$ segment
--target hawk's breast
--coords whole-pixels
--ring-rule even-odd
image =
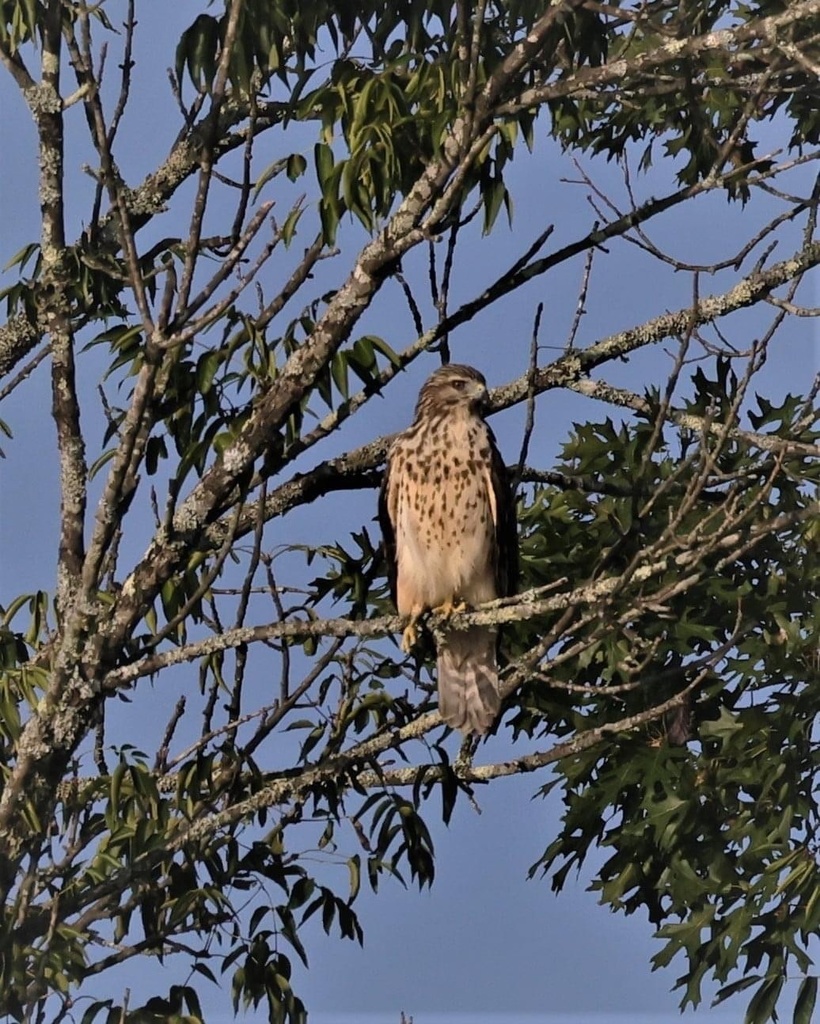
[[[487,428],[477,416],[450,414],[419,423],[416,430],[403,437],[392,454],[397,481],[395,528],[401,614],[410,613],[414,604],[431,608],[458,597],[474,605],[497,597],[491,559],[495,528],[490,482],[491,450]]]

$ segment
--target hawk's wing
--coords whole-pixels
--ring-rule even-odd
[[[498,450],[494,434],[488,425],[491,449],[490,479],[489,483],[495,529],[493,552],[493,567],[498,597],[510,596],[516,592],[518,580],[518,539],[515,498],[512,492],[510,475]]]
[[[397,482],[393,479],[392,466],[392,461],[388,455],[385,472],[379,495],[378,508],[378,515],[383,538],[383,548],[391,597],[395,606],[397,606],[397,584],[398,566],[396,544],[395,528],[390,512],[391,505],[395,506],[393,499],[393,493]]]

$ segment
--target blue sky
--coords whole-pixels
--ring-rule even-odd
[[[680,997],[670,992],[676,968],[652,975],[648,961],[657,948],[646,921],[615,916],[598,906],[582,875],[557,899],[545,881],[526,881],[527,870],[550,840],[561,806],[532,796],[546,776],[501,781],[477,793],[480,814],[464,802],[446,829],[429,814],[437,849],[437,879],[431,891],[419,892],[385,882],[378,896],[362,895],[359,910],[365,933],[364,950],[312,928],[307,943],[312,969],[298,976],[298,989],[310,1008],[329,1011],[382,1011],[393,1022],[402,1008],[425,1024],[424,1010],[580,1014],[599,1012],[657,1013],[673,1011]],[[53,588],[58,504],[49,383],[45,365],[0,408],[16,437],[2,443],[8,458],[0,466],[0,603],[26,590]],[[511,230],[500,222],[491,239],[467,238],[457,264],[452,305],[475,294],[517,256],[548,223],[556,223],[548,251],[587,232],[596,218],[586,186],[561,180],[579,177],[576,169],[542,138],[532,158],[520,153],[511,172],[517,213]],[[574,314],[584,261],[577,260],[527,287],[452,335],[453,359],[477,365],[495,386],[525,372],[536,304],[545,303],[542,362],[561,349]],[[172,64],[175,38],[203,5],[139,5],[143,34],[137,48],[136,89],[140,97],[126,121],[119,161],[127,180],[133,184],[165,154],[179,125],[163,69]],[[576,343],[584,345],[670,309],[686,305],[692,293],[691,276],[671,272],[624,242],[613,242],[593,265],[588,306]],[[16,141],[0,150],[0,264],[38,235],[35,140],[29,115],[5,76],[0,83],[5,136]],[[653,222],[646,229],[654,241],[681,258],[707,262],[728,255],[777,209],[775,200],[730,207],[723,196],[713,194]],[[406,374],[388,393],[310,456],[314,460],[401,428],[409,422],[418,385],[434,365],[432,357]],[[334,538],[372,520],[375,494],[368,492],[323,500],[304,510],[278,539],[290,543]],[[802,388],[820,366],[816,332],[809,320],[788,327],[765,371],[766,395],[774,400]],[[575,395],[551,392],[540,402],[530,461],[548,468],[573,421],[607,415],[610,409]],[[88,209],[89,185],[79,166],[90,157],[83,143],[82,110],[70,111],[68,221],[70,238],[78,233]],[[382,294],[361,330],[380,334],[399,350],[414,339],[412,322],[397,288]],[[193,672],[179,671],[168,688],[129,708],[120,725],[123,735],[147,735],[161,717],[156,714],[196,681]],[[650,381],[663,382],[672,359],[658,348],[603,370],[604,379],[639,392]],[[131,965],[93,991],[117,996],[125,986],[143,990],[155,972],[169,984],[168,970]],[[497,416],[492,423],[508,461],[517,459],[523,421],[521,409]],[[596,183],[623,198],[620,170],[601,161],[583,161]],[[646,197],[672,188],[670,168],[662,163],[635,187]],[[99,350],[81,356],[81,373],[90,398],[103,364]],[[753,312],[733,319],[737,336],[758,334],[768,321]],[[343,257],[322,267],[316,290],[340,280],[350,262]],[[137,558],[151,529],[147,506],[128,547]],[[358,226],[346,226],[341,239],[348,257],[365,238]],[[404,267],[409,278],[423,281],[425,257],[420,253]],[[730,275],[701,280],[701,295],[724,289]],[[83,421],[98,443],[103,421],[97,411]],[[776,125],[769,139],[758,135],[759,153],[779,144]],[[491,756],[503,757],[507,741],[498,739]],[[123,4],[106,5],[112,20]],[[786,240],[773,259],[791,252]]]

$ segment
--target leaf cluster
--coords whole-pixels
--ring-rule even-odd
[[[684,450],[674,458],[661,443],[647,447],[651,424],[619,427],[610,422],[579,425],[563,453],[567,472],[599,480],[600,494],[536,490],[524,513],[524,564],[538,581],[580,569],[630,572],[639,552],[663,554],[668,568],[631,591],[628,600],[610,600],[576,629],[571,623],[546,659],[550,669],[532,682],[514,720],[518,729],[533,733],[542,719],[562,735],[602,729],[602,743],[562,760],[544,794],[559,786],[565,808],[561,828],[531,871],[548,873],[557,890],[597,846],[606,858],[590,886],[605,904],[628,914],[644,911],[665,945],[652,961],[657,969],[683,956],[683,1004],[697,1005],[707,977],[723,985],[717,1001],[759,982],[747,1020],[767,1020],[790,968],[806,975],[812,964],[808,947],[819,923],[816,782],[818,757],[815,733],[820,559],[812,510],[819,480],[817,460],[761,455],[747,444],[733,440],[709,455],[710,469],[685,515],[679,515],[709,444],[706,438],[684,437]],[[690,408],[715,410],[731,404],[737,382],[724,364],[712,379],[698,368]],[[775,436],[791,437],[800,404],[790,396],[778,407],[760,398],[749,419]],[[624,719],[680,694],[682,711],[622,733],[605,729],[614,716]],[[676,541],[693,542],[707,547],[693,574],[675,557]],[[753,543],[726,546],[716,540],[753,524],[762,531]],[[815,979],[808,976],[801,991],[799,1020],[809,1020]],[[808,427],[801,436],[814,440],[818,432]],[[569,662],[562,659],[567,649],[579,653]],[[726,984],[739,968],[744,979]]]

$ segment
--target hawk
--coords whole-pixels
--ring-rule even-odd
[[[412,425],[393,440],[378,504],[392,596],[400,615],[411,615],[401,646],[409,652],[417,638],[417,619],[429,609],[446,616],[514,592],[517,578],[517,534],[514,504],[506,469],[496,446],[494,435],[482,417],[487,403],[487,384],[481,373],[466,365],[445,365],[432,374],[421,389]],[[500,708],[496,655],[498,628],[493,626],[472,626],[465,630],[446,629],[437,651],[439,709],[443,721],[462,732],[484,734],[491,726]]]

